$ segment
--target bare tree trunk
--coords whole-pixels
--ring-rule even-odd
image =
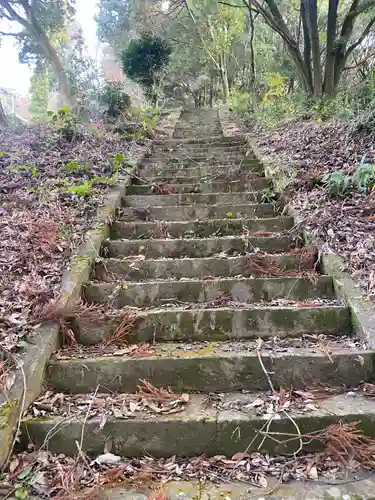
[[[75,108],[77,104],[76,99],[73,93],[65,70],[62,65],[61,61],[57,52],[47,37],[40,35],[40,39],[37,40],[44,53],[46,57],[50,62],[55,74],[56,78],[58,79],[60,91],[68,106],[73,109]]]
[[[305,0],[305,5],[306,15],[308,23],[308,28],[310,36],[311,42],[312,63],[313,69],[313,95],[316,97],[321,97],[323,89],[322,74],[321,62],[320,57],[320,47],[318,26],[317,17],[318,8],[317,5],[317,0]]]
[[[256,77],[255,68],[255,61],[254,42],[254,38],[255,32],[254,21],[253,12],[250,8],[249,11],[250,33],[250,73],[249,86],[252,91],[255,84]]]
[[[329,0],[329,5],[327,27],[326,55],[325,63],[324,82],[324,93],[328,94],[332,94],[335,88],[334,79],[335,53],[336,30],[337,28],[337,17],[339,0]]]
[[[227,67],[226,62],[226,58],[224,54],[223,53],[220,57],[220,75],[222,83],[223,97],[223,104],[226,104],[229,98],[229,85]]]
[[[300,12],[302,25],[303,36],[304,50],[303,55],[306,68],[306,72],[308,76],[310,87],[312,88],[313,84],[312,79],[311,53],[311,42],[310,35],[308,27],[307,15],[304,0],[301,0]]]
[[[0,101],[0,126],[6,126],[7,124],[7,120],[3,106],[1,100]]]

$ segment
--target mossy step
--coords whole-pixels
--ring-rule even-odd
[[[216,218],[226,218],[257,217],[271,217],[275,216],[276,210],[274,205],[269,203],[253,204],[248,204],[240,205],[201,205],[197,204],[189,206],[175,205],[177,206],[157,206],[151,207],[145,212],[139,209],[133,208],[123,208],[118,221],[133,221],[147,218],[147,220],[178,221],[199,219]]]
[[[157,146],[153,147],[149,154],[153,156],[168,157],[174,158],[191,156],[196,157],[211,155],[213,156],[220,155],[242,155],[243,157],[254,158],[256,157],[255,153],[245,144],[236,143],[236,144],[227,143],[227,144],[218,145],[200,144],[193,144],[185,146],[177,146],[173,147],[163,146]]]
[[[149,347],[154,350],[154,355],[149,354],[144,357],[133,357],[125,354],[110,357],[104,356],[100,357],[102,350],[98,348],[98,355],[94,357],[76,357],[68,358],[68,350],[63,354],[69,359],[57,359],[52,356],[47,369],[47,382],[52,390],[75,394],[93,392],[99,385],[102,392],[136,392],[141,379],[147,380],[159,388],[170,388],[176,392],[224,392],[237,390],[258,391],[269,391],[269,384],[259,360],[258,353],[253,342],[242,342],[237,344],[229,343],[207,344],[204,348],[190,344],[159,344]],[[276,389],[288,387],[295,389],[303,389],[310,386],[355,387],[363,381],[374,382],[374,352],[358,348],[345,348],[331,344],[329,354],[317,346],[307,348],[288,348],[277,353],[277,349],[261,352],[264,367],[269,373]]]
[[[320,276],[315,283],[303,278],[237,278],[219,279],[211,281],[202,280],[164,281],[141,283],[124,282],[120,286],[116,283],[88,283],[84,289],[84,298],[87,303],[105,304],[109,301],[111,306],[118,309],[125,306],[146,307],[156,307],[171,302],[188,302],[197,303],[212,302],[225,296],[235,302],[248,303],[274,300],[279,298],[304,301],[308,299],[325,298],[334,298],[333,279],[328,276]]]
[[[247,192],[239,193],[180,193],[169,195],[155,195],[151,196],[147,195],[127,195],[123,200],[123,205],[126,206],[139,208],[143,207],[158,206],[192,205],[196,204],[213,205],[217,204],[221,205],[228,204],[226,205],[244,204],[260,202],[262,196],[260,191]]]
[[[345,395],[333,395],[316,405],[317,409],[304,413],[288,410],[288,415],[282,411],[267,427],[269,433],[279,433],[278,440],[263,436],[259,431],[264,428],[265,416],[257,414],[257,409],[246,407],[262,395],[231,393],[222,396],[223,404],[229,406],[231,402],[237,402],[237,407],[244,406],[243,410],[214,408],[207,405],[207,395],[191,395],[185,409],[176,414],[159,415],[144,411],[138,411],[123,418],[107,417],[104,426],[101,415],[86,420],[72,410],[70,417],[30,418],[23,420],[21,430],[23,439],[27,444],[30,440],[39,448],[48,443],[48,450],[53,453],[75,456],[77,452],[77,445],[83,435],[82,451],[94,459],[102,453],[110,440],[112,445],[111,453],[126,457],[140,457],[146,455],[158,458],[176,456],[193,457],[197,455],[213,456],[218,455],[230,456],[241,451],[268,453],[272,455],[291,454],[297,451],[300,443],[299,439],[291,440],[289,436],[295,434],[297,425],[302,435],[320,431],[337,422],[360,422],[359,427],[368,436],[375,437],[375,407],[370,400],[362,396],[347,399]],[[306,440],[302,452],[306,453],[321,450],[325,444],[320,440]],[[124,400],[130,396],[123,395]]]
[[[259,165],[259,160],[255,157],[244,156],[242,153],[241,155],[218,155],[216,156],[202,155],[194,157],[193,156],[189,156],[178,158],[170,158],[153,156],[142,160],[139,166],[150,167],[156,167],[160,168],[162,166],[169,168],[176,165],[180,166],[181,168],[203,166],[231,166],[233,167],[243,165],[250,167]]]
[[[248,140],[243,136],[229,137],[219,136],[214,137],[196,138],[189,138],[185,140],[172,139],[164,140],[160,140],[156,139],[153,142],[154,147],[169,147],[169,148],[199,145],[205,146],[210,145],[221,146],[225,146],[229,144],[246,145]]]
[[[160,257],[171,258],[189,257],[194,258],[210,257],[218,253],[227,252],[228,254],[237,253],[245,254],[247,252],[256,249],[260,251],[269,253],[286,251],[292,246],[292,239],[286,235],[281,235],[275,234],[275,236],[270,236],[236,237],[231,236],[211,238],[154,239],[142,240],[107,240],[103,244],[101,255],[107,257],[119,257],[143,254],[150,258],[156,258]]]
[[[167,186],[171,193],[226,193],[230,192],[235,193],[255,190],[254,191],[265,189],[269,186],[269,181],[264,177],[257,177],[244,181],[215,181],[204,183],[171,184]],[[150,185],[144,184],[146,185],[131,185],[127,187],[126,194],[129,195],[151,195],[156,194],[150,189]]]
[[[250,232],[256,232],[260,231],[269,232],[275,232],[279,233],[291,229],[294,225],[294,221],[293,217],[280,216],[280,217],[257,219],[216,219],[201,221],[177,221],[161,223],[157,222],[116,222],[111,226],[110,233],[111,238],[116,239],[136,239],[141,238],[148,239],[154,237],[158,239],[165,237],[170,238],[203,237],[241,235]]]
[[[150,180],[155,178],[155,176],[163,176],[163,178],[171,178],[177,175],[179,179],[186,178],[186,179],[199,177],[200,178],[205,177],[213,179],[220,176],[224,178],[236,175],[240,176],[246,173],[256,176],[264,176],[264,170],[263,166],[260,162],[251,166],[245,164],[233,167],[220,165],[214,166],[188,167],[180,168],[179,164],[174,167],[168,168],[164,167],[144,168],[144,167],[140,169],[140,175],[144,178]]]
[[[296,337],[307,334],[347,335],[352,333],[350,311],[347,307],[329,305],[300,307],[286,306],[252,306],[237,308],[233,305],[214,308],[200,308],[198,303],[195,308],[188,309],[175,307],[146,310],[138,313],[138,317],[135,328],[128,337],[129,341],[138,342],[211,341],[239,340],[257,338],[284,337]],[[87,331],[77,332],[77,340],[83,345],[96,345],[107,339],[112,335],[119,323],[118,319],[108,318],[105,323],[94,325]]]
[[[224,170],[229,177],[217,178],[213,171],[212,176],[208,175],[203,177],[199,175],[192,177],[194,176],[179,175],[184,172],[178,168],[172,175],[164,175],[164,171],[161,169],[154,173],[155,175],[146,177],[141,173],[139,174],[146,182],[135,180],[133,185],[160,184],[168,183],[169,184],[193,184],[195,185],[203,183],[216,182],[238,182],[239,179],[242,182],[251,181],[254,179],[264,178],[265,176],[263,170],[247,170],[247,175],[236,174],[230,175],[229,169]],[[237,172],[237,168],[233,169]]]
[[[259,254],[249,254],[244,256],[223,257],[184,258],[178,259],[138,259],[131,258],[117,259],[113,258],[101,259],[95,264],[95,272],[97,279],[107,281],[112,277],[116,279],[125,279],[129,281],[139,281],[159,279],[170,279],[201,278],[212,279],[212,277],[234,277],[238,276],[249,277],[253,276],[253,269],[250,264],[250,258],[257,258]],[[298,269],[305,258],[303,254],[274,254],[263,256],[271,266],[282,271],[289,271]],[[310,267],[302,269],[313,271],[313,261]]]

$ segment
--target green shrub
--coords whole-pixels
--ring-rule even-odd
[[[373,188],[375,181],[375,177],[374,166],[370,164],[361,162],[361,163],[354,173],[352,180],[353,184],[361,191],[365,191],[366,192]]]
[[[250,111],[250,95],[248,92],[232,91],[230,97],[229,101],[228,103],[234,115],[241,118],[247,115]]]
[[[48,115],[52,120],[56,127],[57,131],[62,137],[68,141],[72,141],[76,133],[78,122],[77,118],[68,106],[64,106],[55,113],[51,111],[48,111]]]
[[[118,82],[107,82],[103,88],[100,94],[99,99],[101,103],[105,110],[106,115],[111,118],[117,119],[124,113],[130,109],[131,104],[131,100],[129,95],[125,93],[122,83]]]
[[[350,177],[346,175],[342,172],[333,172],[325,175],[321,180],[322,185],[328,194],[333,197],[342,197],[346,194],[350,187],[351,181]]]
[[[172,50],[167,41],[151,33],[143,33],[139,39],[133,39],[122,53],[121,56],[122,65],[125,73],[134,81],[140,84],[143,88],[148,99],[156,106],[160,89],[161,75],[163,70],[169,63]]]

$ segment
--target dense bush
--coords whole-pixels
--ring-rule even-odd
[[[162,71],[170,61],[171,49],[168,43],[156,35],[145,33],[138,39],[132,40],[128,46],[122,53],[121,58],[124,71],[130,78],[142,86],[148,99],[156,106],[158,99],[160,91],[161,75]]]
[[[122,83],[118,82],[107,82],[103,88],[100,94],[100,101],[103,106],[105,110],[106,115],[110,118],[117,119],[125,112],[130,108],[131,104],[131,100],[129,96],[125,92]]]

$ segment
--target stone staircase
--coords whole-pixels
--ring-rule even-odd
[[[94,457],[106,450],[121,456],[164,456],[231,455],[244,451],[261,451],[273,454],[295,452],[300,446],[298,435],[320,430],[340,420],[359,421],[368,434],[375,434],[372,423],[375,413],[370,400],[348,397],[339,391],[327,392],[327,397],[320,402],[298,403],[298,393],[288,406],[278,398],[279,391],[300,390],[301,394],[313,387],[338,388],[353,386],[374,379],[373,352],[352,335],[350,310],[336,299],[332,279],[320,273],[312,249],[298,248],[299,241],[293,237],[294,219],[282,214],[277,204],[268,202],[266,189],[268,185],[261,163],[247,150],[244,138],[223,138],[217,111],[197,110],[182,113],[172,140],[154,143],[152,154],[143,160],[139,175],[148,182],[130,185],[122,208],[84,292],[85,302],[108,307],[107,322],[76,332],[80,345],[62,350],[50,360],[47,376],[49,399],[55,402],[52,410],[36,404],[24,423],[24,433],[37,447],[47,443],[50,451],[71,455],[77,453],[77,441],[88,455]],[[153,411],[128,404],[142,380],[179,395],[177,411]],[[119,317],[109,311],[109,305],[116,310],[128,306],[137,308],[137,318],[127,336],[127,344],[119,346],[108,341],[119,331]],[[303,452],[314,450],[318,444],[309,438],[303,446]],[[92,393],[105,404],[100,409],[91,397]],[[264,435],[271,432],[279,433],[277,439]]]

